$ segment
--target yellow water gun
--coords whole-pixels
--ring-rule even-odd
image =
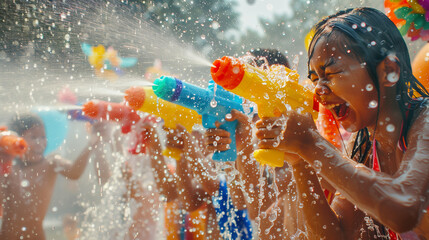
[[[283,66],[277,65],[272,66],[269,70],[265,70],[242,63],[239,59],[225,56],[223,58],[215,60],[211,69],[211,74],[214,81],[227,90],[232,92],[257,104],[259,117],[278,117],[289,109],[297,109],[306,112],[311,113],[314,119],[317,119],[319,103],[314,100],[313,92],[298,83],[299,76],[296,71],[291,70]],[[275,167],[281,167],[284,163],[284,152],[273,149],[259,149],[254,152],[255,159],[262,164],[266,164]]]
[[[125,99],[128,103],[130,107],[136,110],[152,114],[161,118],[164,120],[164,127],[171,129],[176,129],[176,125],[180,124],[184,126],[188,132],[192,132],[192,127],[196,124],[201,124],[202,122],[201,116],[195,111],[161,99],[156,96],[151,87],[132,87],[125,91]],[[167,148],[163,151],[163,155],[179,160],[181,157],[181,150],[174,148]]]

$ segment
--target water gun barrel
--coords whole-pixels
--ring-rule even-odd
[[[212,94],[206,89],[201,88],[197,86],[184,82],[176,78],[166,76],[162,76],[156,79],[152,88],[157,97],[162,99],[182,106],[194,110],[200,114],[206,110],[210,106],[210,102],[213,98]]]
[[[27,143],[24,139],[13,134],[12,132],[8,131],[2,131],[4,132],[0,132],[0,151],[13,156],[22,156],[26,151],[28,147]]]
[[[273,117],[278,116],[287,111],[288,108],[299,109],[305,112],[311,113],[314,118],[317,118],[318,103],[315,102],[311,91],[298,84],[299,77],[297,73],[285,67],[278,66],[274,67],[268,71],[253,67],[247,64],[241,63],[238,59],[226,56],[220,59],[215,60],[211,69],[211,74],[214,81],[221,86],[235,94],[254,102],[258,105],[258,115],[261,117]],[[255,151],[254,156],[261,164],[267,164],[276,167],[283,166],[284,158],[284,153],[280,151],[269,149],[260,149]]]
[[[235,138],[235,132],[238,122],[236,121],[228,122],[224,120],[226,114],[230,113],[232,109],[243,111],[242,102],[243,99],[238,99],[234,95],[224,90],[220,87],[216,89],[212,86],[206,89],[182,81],[172,77],[162,76],[154,81],[153,91],[160,98],[187,108],[192,109],[202,116],[202,122],[204,127],[209,128],[216,128],[215,124],[218,120],[221,124],[220,128],[229,132],[232,141],[230,144],[230,149],[223,151],[216,151],[211,159],[221,161],[236,161],[237,153]]]
[[[132,87],[125,91],[125,100],[132,109],[148,113],[164,119],[164,127],[171,129],[176,129],[177,124],[180,124],[186,128],[190,132],[192,131],[192,127],[196,124],[201,124],[201,116],[195,111],[169,102],[162,99],[158,98],[150,87]],[[167,148],[163,153],[164,155],[169,156],[177,160],[181,159],[181,152],[179,149]]]
[[[92,100],[84,104],[82,110],[85,115],[93,119],[100,120],[107,120],[119,122],[122,126],[122,132],[127,133],[131,131],[131,126],[135,124],[140,120],[140,116],[131,108],[123,104],[96,100]]]

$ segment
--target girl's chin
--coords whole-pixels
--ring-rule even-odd
[[[354,123],[355,122],[347,121],[339,121],[339,122],[343,127],[346,131],[351,133],[356,132],[361,129],[359,127],[359,126]]]

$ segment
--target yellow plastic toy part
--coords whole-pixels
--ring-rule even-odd
[[[313,92],[299,84],[298,81],[299,76],[296,72],[284,67],[278,66],[274,66],[267,72],[265,71],[246,64],[243,78],[239,85],[230,91],[251,101],[258,105],[258,115],[261,117],[270,117],[279,116],[290,108],[295,109],[300,109],[304,112],[308,112],[312,114],[313,118],[317,119],[318,112],[313,109],[314,100],[313,99]],[[252,92],[248,90],[252,88]]]
[[[261,69],[253,67],[249,65],[245,65],[245,70],[243,78],[239,85],[230,91],[236,94],[256,103],[258,107],[258,115],[261,117],[279,117],[282,113],[286,112],[289,107],[293,109],[302,109],[302,111],[311,113],[315,120],[318,116],[318,112],[313,109],[314,100],[313,99],[313,92],[303,86],[299,85],[298,80],[299,76],[297,72],[281,66],[274,66],[267,72]],[[262,164],[266,164],[275,167],[279,167],[283,166],[284,160],[284,153],[280,151],[272,149],[259,149],[254,152],[254,158]]]
[[[145,112],[159,117],[164,120],[164,126],[169,129],[176,129],[177,124],[180,124],[185,127],[188,132],[192,132],[192,127],[196,124],[201,124],[202,122],[201,116],[195,111],[161,99],[156,96],[151,87],[134,87],[127,90],[125,97],[130,107],[136,110]],[[168,148],[163,151],[164,155],[180,161],[181,155],[181,150],[172,148]]]
[[[180,150],[181,149],[168,147],[164,149],[162,153],[164,156],[172,158],[178,161],[180,160],[182,155],[182,151]]]
[[[231,92],[236,94],[257,104],[258,108],[258,114],[261,118],[266,117],[278,117],[290,109],[296,109],[304,113],[306,112],[312,114],[313,118],[317,120],[318,114],[318,106],[313,97],[313,92],[298,83],[299,76],[297,72],[280,65],[273,65],[267,71],[242,63],[237,59],[226,56],[215,61],[211,70],[212,77],[215,82]],[[257,150],[254,154],[256,160],[263,164],[274,166],[283,166],[284,158],[284,154],[280,151],[269,149],[264,150]]]
[[[259,150],[255,150],[253,154],[256,160],[262,165],[268,165],[272,167],[282,167],[284,164],[284,152],[278,150],[272,149],[257,149]]]

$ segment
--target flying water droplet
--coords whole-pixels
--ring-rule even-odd
[[[217,101],[214,99],[212,99],[210,103],[210,105],[213,109],[214,108],[217,106]]]
[[[393,132],[395,130],[395,126],[393,124],[389,124],[386,126],[386,130],[389,132]]]
[[[372,91],[373,89],[373,85],[372,84],[368,84],[366,87],[367,92],[368,91]]]
[[[399,79],[399,77],[397,73],[393,72],[389,73],[387,76],[387,80],[392,83],[396,83]]]
[[[29,181],[25,179],[21,181],[21,186],[24,187],[28,187],[29,185]]]
[[[369,108],[376,108],[378,105],[377,101],[373,100],[369,103]]]
[[[313,168],[315,169],[316,173],[320,173],[322,166],[322,162],[318,160],[315,160],[313,164]]]

